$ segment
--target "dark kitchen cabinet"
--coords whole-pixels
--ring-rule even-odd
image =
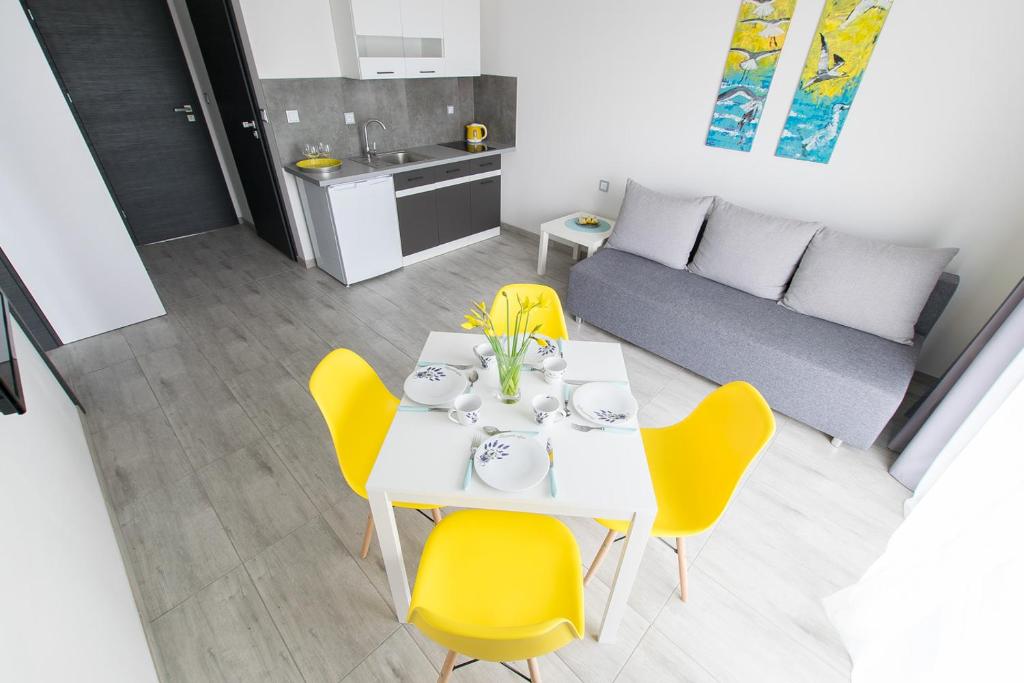
[[[411,190],[417,191],[397,197],[397,205],[403,256],[407,256],[500,226],[500,174],[473,180],[473,176],[500,170],[500,157],[495,155],[479,159],[470,159],[434,167],[396,174],[394,178],[395,189],[398,194]]]
[[[437,189],[434,193],[436,197],[437,219],[439,243],[442,244],[466,237],[476,232],[473,228],[471,204],[471,183],[462,183]]]
[[[500,175],[470,182],[471,206],[471,233],[475,233],[498,227],[500,223]]]
[[[439,244],[437,215],[435,197],[435,192],[430,191],[397,198],[397,208],[402,251],[404,257],[433,247]]]

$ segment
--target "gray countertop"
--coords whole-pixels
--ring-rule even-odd
[[[291,164],[284,166],[285,171],[305,181],[321,187],[399,173],[443,164],[471,157],[477,158],[495,155],[514,150],[514,146],[488,142],[488,151],[472,153],[438,145],[430,145],[406,150],[413,153],[429,157],[429,160],[388,167],[374,168],[346,158],[341,168],[329,173],[304,171]]]

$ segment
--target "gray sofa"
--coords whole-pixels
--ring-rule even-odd
[[[960,279],[954,274],[942,273],[915,327],[917,338],[911,347],[843,326],[794,312],[772,301],[751,295],[682,270],[676,270],[626,252],[607,247],[571,268],[566,309],[574,316],[716,382],[745,380],[757,387],[774,409],[861,449],[871,446],[902,402],[918,360],[921,345],[954,293]]]

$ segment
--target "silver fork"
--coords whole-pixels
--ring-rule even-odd
[[[475,366],[472,364],[459,364],[440,362],[427,362],[418,362],[416,367],[426,367],[434,365],[438,365],[448,367],[457,370],[469,370]]]
[[[631,433],[636,431],[636,428],[620,427],[598,426],[592,426],[575,423],[571,423],[571,427],[576,430],[581,432],[602,431],[610,433]]]

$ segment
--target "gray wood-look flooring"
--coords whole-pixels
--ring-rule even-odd
[[[435,677],[445,652],[393,616],[377,544],[365,561],[358,557],[367,504],[348,489],[339,472],[327,429],[306,389],[309,373],[328,349],[345,345],[363,355],[397,394],[429,330],[455,330],[469,302],[490,299],[503,283],[541,281],[564,293],[570,262],[567,252],[552,250],[546,277],[535,276],[536,241],[511,233],[349,288],[285,259],[241,226],[141,248],[169,315],[57,349],[52,354],[83,400],[105,490],[124,538],[124,549],[162,677],[165,681],[428,681]],[[885,472],[892,455],[883,449],[833,449],[825,436],[780,414],[776,439],[755,463],[717,527],[686,542],[690,569],[689,602],[678,601],[675,556],[661,541],[650,541],[617,643],[600,646],[594,639],[616,563],[607,561],[586,592],[588,637],[540,660],[546,681],[825,681],[849,679],[850,662],[819,601],[857,578],[878,555],[898,522],[907,492]],[[674,423],[690,411],[714,384],[626,343],[624,353],[645,426]],[[413,510],[397,511],[411,576],[432,523]],[[455,681],[514,681],[516,675],[497,664],[478,663],[456,670]],[[569,519],[587,563],[604,537],[604,529],[589,520]],[[573,338],[612,340],[596,328],[570,325]]]

